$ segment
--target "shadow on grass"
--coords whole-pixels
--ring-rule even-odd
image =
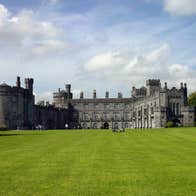
[[[20,134],[0,134],[0,138],[2,136],[32,136],[33,135],[34,136],[38,136],[43,135],[45,134],[36,134],[38,133],[34,134],[22,134],[18,133]]]

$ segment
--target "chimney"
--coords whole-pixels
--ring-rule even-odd
[[[183,89],[183,83],[182,82],[180,83],[181,89]]]
[[[106,90],[105,97],[106,98],[108,99],[109,97],[109,92],[107,91]]]
[[[123,96],[121,92],[118,92],[118,98],[122,98]]]
[[[93,99],[96,99],[96,90],[93,90]]]
[[[65,87],[67,93],[70,94],[71,90],[71,84],[66,84]]]
[[[165,89],[167,89],[167,82],[165,82]]]
[[[187,89],[187,85],[188,84],[184,83],[184,88]]]
[[[25,89],[29,89],[29,81],[28,83],[29,79],[27,78],[25,78]]]
[[[33,78],[25,78],[25,88],[28,89],[31,94],[33,93],[33,84],[34,82]]]
[[[84,91],[80,92],[80,99],[83,99],[84,97],[84,93],[82,92]]]
[[[21,87],[21,83],[20,78],[21,77],[17,76],[16,87],[20,88]]]

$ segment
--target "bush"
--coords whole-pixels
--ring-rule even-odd
[[[166,128],[168,128],[175,127],[175,126],[174,122],[170,121],[169,120],[166,124]]]
[[[0,124],[0,131],[4,131],[8,130],[6,125],[2,124]]]

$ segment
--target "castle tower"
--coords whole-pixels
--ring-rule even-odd
[[[68,99],[72,99],[71,86],[71,84],[67,84],[65,85],[66,95],[67,100]]]
[[[28,89],[31,94],[33,94],[33,86],[34,80],[31,78],[25,78],[25,88]]]
[[[157,95],[160,91],[161,85],[160,80],[152,79],[150,79],[146,81],[147,92],[147,96],[153,96]]]

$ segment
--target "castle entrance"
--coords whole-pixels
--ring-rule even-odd
[[[109,123],[107,122],[106,121],[103,125],[104,130],[105,129],[109,129]]]
[[[180,120],[178,119],[174,119],[172,120],[174,124],[174,126],[180,126],[181,124]]]
[[[50,129],[54,129],[55,128],[55,124],[53,120],[49,119],[46,121],[45,128]]]

